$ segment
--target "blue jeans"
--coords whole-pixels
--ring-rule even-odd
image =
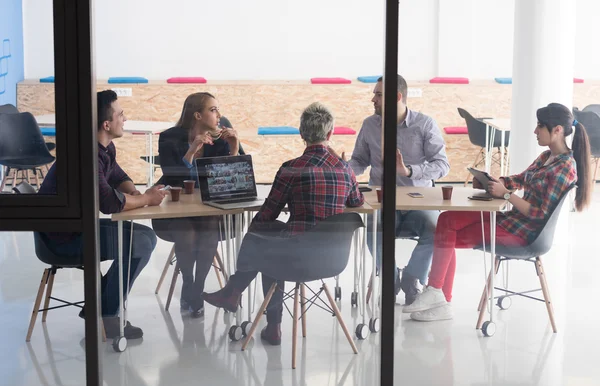
[[[156,236],[152,228],[139,224],[133,224],[133,245],[131,259],[131,273],[129,277],[129,290],[127,289],[128,261],[130,246],[131,222],[123,222],[123,287],[125,300],[134,282],[148,262],[157,242]],[[118,266],[115,260],[101,281],[101,307],[103,317],[110,317],[117,316],[119,312]],[[101,261],[118,259],[118,223],[107,219],[99,219],[99,237]],[[83,241],[80,235],[66,243],[58,242],[46,238],[47,247],[57,255],[72,257],[80,261],[82,257]]]
[[[419,211],[396,211],[395,228],[397,237],[406,237],[405,235],[411,233],[418,236],[419,240],[404,271],[407,274],[418,279],[424,285],[426,284],[433,256],[434,243],[434,236],[437,222],[439,215],[438,211]],[[378,271],[381,267],[382,253],[382,236],[381,211],[378,211],[379,216],[377,226],[377,245],[376,262]],[[373,244],[372,240],[373,230],[373,215],[368,215],[367,234],[367,245],[373,255]]]

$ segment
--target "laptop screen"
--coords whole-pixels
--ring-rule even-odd
[[[196,164],[199,185],[203,201],[212,201],[224,199],[251,198],[256,197],[257,193],[251,155],[240,155],[238,156],[214,157],[199,158],[195,160]]]

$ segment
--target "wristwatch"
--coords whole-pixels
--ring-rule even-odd
[[[509,200],[513,192],[508,191],[510,192],[505,193],[503,197],[505,200]]]
[[[410,172],[407,177],[410,178],[412,176],[413,172],[412,166],[408,165],[406,166],[407,168]]]

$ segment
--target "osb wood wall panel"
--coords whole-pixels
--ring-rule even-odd
[[[184,100],[191,93],[205,91],[212,93],[218,98],[221,113],[229,118],[239,132],[245,149],[253,155],[258,182],[265,183],[271,182],[279,166],[287,160],[301,154],[305,146],[299,136],[260,136],[256,135],[258,126],[288,125],[298,127],[300,114],[307,105],[317,100],[331,108],[336,118],[336,125],[352,127],[358,131],[364,118],[373,113],[371,100],[374,84],[353,83],[349,85],[312,85],[307,82],[285,81],[256,82],[248,81],[227,81],[196,85],[175,85],[162,82],[134,85],[111,85],[101,81],[97,85],[98,91],[114,87],[132,88],[133,96],[119,98],[129,120],[176,121],[179,117]],[[465,168],[471,165],[478,150],[470,143],[466,135],[445,135],[442,127],[466,125],[455,109],[460,106],[478,117],[506,118],[510,116],[512,89],[510,85],[500,85],[492,81],[481,81],[465,85],[437,85],[420,82],[409,82],[409,87],[422,89],[422,97],[409,99],[409,108],[431,115],[437,122],[446,141],[451,168],[450,174],[441,181],[464,181],[466,174]],[[146,154],[146,144],[144,136],[127,135],[115,141],[118,151],[118,161],[137,183],[146,183],[147,164],[138,157]],[[28,81],[18,84],[18,108],[36,115],[54,113],[54,85]],[[574,105],[582,107],[600,101],[600,82],[574,85]],[[333,136],[332,144],[337,150],[351,154],[357,136]],[[368,173],[358,177],[360,181],[368,181]],[[154,139],[154,150],[156,154],[158,138]],[[156,178],[160,177],[160,170],[156,170]]]

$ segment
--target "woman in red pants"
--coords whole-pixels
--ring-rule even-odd
[[[512,205],[514,209],[497,215],[496,240],[498,244],[510,246],[525,246],[533,241],[560,200],[569,187],[576,183],[578,188],[576,193],[575,204],[578,211],[583,210],[589,203],[591,191],[590,168],[590,146],[584,126],[575,120],[569,109],[562,104],[553,103],[537,110],[537,125],[534,131],[539,145],[549,147],[524,172],[508,177],[503,177],[488,184],[488,193],[496,197],[507,199]],[[411,313],[411,318],[420,321],[433,321],[451,319],[453,315],[451,305],[452,292],[456,263],[455,248],[472,248],[482,244],[482,231],[481,216],[479,212],[445,212],[440,215],[436,228],[433,259],[427,288],[421,293],[411,305],[403,308],[403,313]],[[484,219],[486,243],[489,243],[490,229],[489,213]],[[565,138],[573,133],[574,126],[573,151],[567,146]],[[517,190],[524,190],[523,199],[512,192]],[[474,180],[474,188],[482,188],[481,184]]]

